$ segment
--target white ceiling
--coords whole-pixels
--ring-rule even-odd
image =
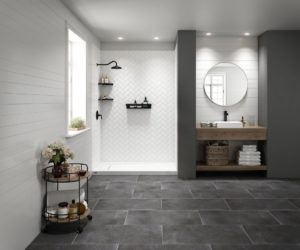
[[[118,36],[124,37],[124,41],[133,42],[146,42],[153,41],[153,37],[157,36],[160,37],[160,41],[170,42],[175,40],[177,31],[181,29],[193,29],[203,32],[211,32],[215,35],[240,35],[245,32],[249,32],[255,36],[260,34],[267,30],[284,29],[300,29],[300,0],[61,0],[83,23],[85,23],[91,30],[101,41],[108,42],[117,41]]]

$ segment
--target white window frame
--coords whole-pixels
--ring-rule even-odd
[[[88,101],[87,90],[88,92],[87,83],[87,40],[85,36],[69,24],[66,21],[65,30],[65,70],[65,90],[66,88],[65,95],[65,101],[66,99],[65,106],[65,132],[66,136],[64,137],[69,138],[75,136],[89,130],[88,125],[88,121],[87,116],[88,112],[87,108],[88,106],[87,99]],[[85,99],[86,105],[85,115],[86,129],[82,130],[76,131],[69,130],[70,119],[69,118],[69,104],[70,100],[69,95],[70,91],[69,82],[69,30],[70,30],[78,36],[85,42],[86,46],[86,50],[85,52],[86,58],[85,69],[86,67],[85,78],[85,90],[86,94]]]

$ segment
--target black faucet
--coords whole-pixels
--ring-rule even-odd
[[[225,109],[224,114],[224,121],[227,121],[228,120],[228,116],[229,114]]]

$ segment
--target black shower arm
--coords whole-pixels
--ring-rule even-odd
[[[100,66],[107,66],[113,63],[115,63],[117,66],[117,62],[113,60],[113,61],[110,62],[106,64],[98,63],[95,65]]]

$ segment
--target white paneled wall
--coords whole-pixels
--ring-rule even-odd
[[[197,123],[204,121],[208,121],[223,120],[223,110],[229,111],[229,120],[240,120],[242,115],[248,121],[252,123],[257,121],[258,103],[258,62],[257,39],[256,37],[197,37],[197,54],[196,58],[197,62],[196,103],[197,107],[196,114],[196,119]],[[231,62],[241,67],[245,72],[248,79],[248,91],[246,97],[239,104],[229,107],[223,108],[211,102],[206,96],[203,88],[203,84],[205,76],[211,67],[222,62]]]
[[[87,61],[88,67],[88,124],[94,129],[100,129],[92,121],[91,115],[95,112],[96,106],[91,104],[91,90],[91,83],[98,80],[92,78],[96,76],[98,70],[95,65],[99,58],[99,49],[98,42],[82,24],[64,7],[59,0],[0,0],[0,133],[0,156],[1,160],[0,169],[1,224],[0,231],[0,248],[7,250],[23,250],[29,244],[40,231],[40,223],[43,192],[43,183],[41,179],[40,151],[48,143],[56,139],[64,137],[66,129],[65,98],[65,86],[66,20],[87,39],[88,53]],[[74,150],[76,155],[75,161],[91,163],[91,130],[67,141]]]
[[[108,62],[115,59],[121,67],[122,65],[122,70],[111,70],[110,67],[102,67],[102,72],[110,77],[111,81],[115,83],[113,87],[101,87],[101,95],[109,95],[114,98],[114,102],[101,102],[101,109],[103,114],[101,139],[101,160],[105,163],[158,163],[175,162],[175,128],[176,124],[175,117],[176,106],[175,99],[175,58],[174,51],[139,51],[130,50],[126,51],[101,51],[101,57],[102,63]],[[142,102],[145,95],[152,104],[152,109],[146,110],[127,110],[125,104],[131,103],[136,99],[138,103]]]

